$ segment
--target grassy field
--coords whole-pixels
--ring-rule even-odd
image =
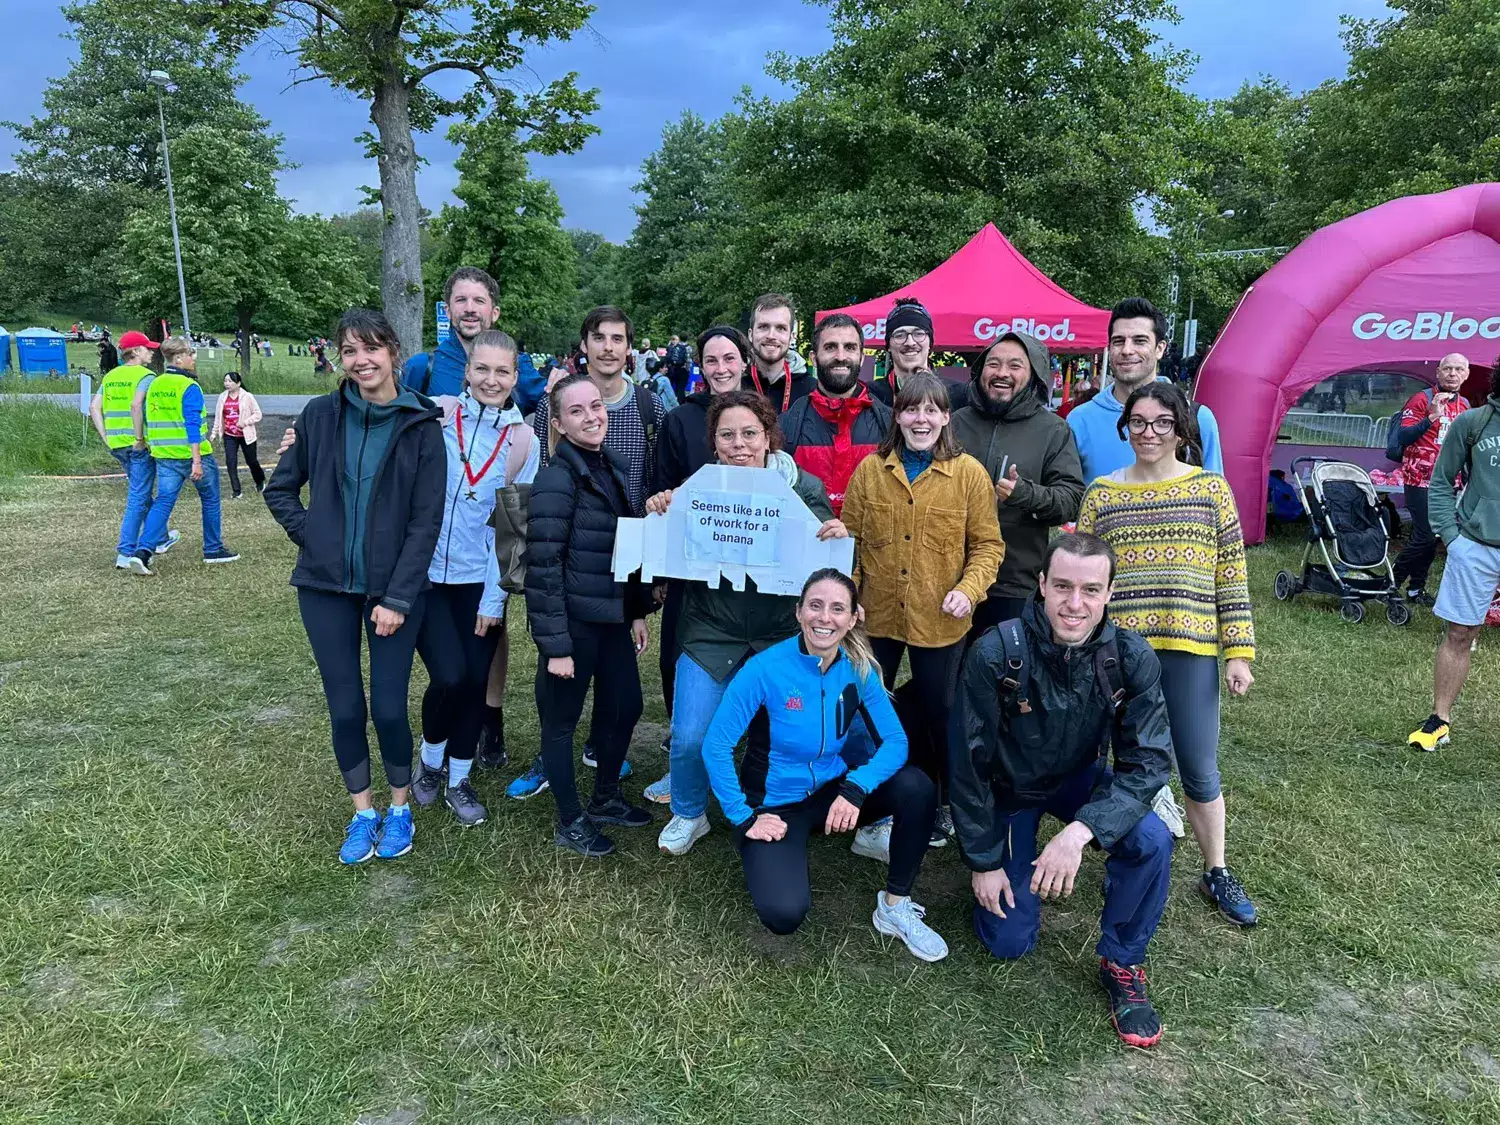
[[[351,871],[335,861],[348,806],[329,750],[326,712],[287,580],[294,552],[256,499],[226,504],[226,541],[246,557],[233,568],[198,563],[195,499],[185,495],[176,521],[188,540],[147,581],[108,570],[123,486],[10,477],[0,495],[0,605],[0,902],[0,1123],[290,1122],[395,1125],[476,1122],[1157,1122],[1494,1122],[1500,1119],[1500,905],[1493,841],[1500,832],[1500,666],[1487,636],[1459,714],[1455,746],[1429,757],[1404,750],[1403,737],[1427,711],[1434,621],[1423,611],[1410,629],[1343,625],[1324,603],[1276,604],[1270,580],[1297,552],[1290,540],[1251,552],[1261,650],[1251,697],[1226,703],[1224,760],[1232,860],[1261,906],[1263,925],[1244,933],[1222,924],[1193,894],[1199,856],[1189,840],[1179,848],[1168,910],[1148,967],[1168,1033],[1153,1053],[1122,1050],[1108,1028],[1094,960],[1101,863],[1091,855],[1074,899],[1046,910],[1040,947],[1020,964],[991,962],[971,937],[967,878],[952,848],[930,854],[916,892],[954,951],[943,964],[923,966],[868,925],[881,870],[834,840],[813,847],[814,911],[801,934],[773,940],[755,924],[722,823],[689,857],[671,862],[656,852],[653,832],[616,830],[617,856],[589,864],[551,846],[551,801],[505,802],[502,775],[479,778],[493,819],[466,833],[444,814],[421,812],[413,855]],[[511,755],[519,765],[536,744],[529,644],[516,626],[509,708]],[[660,773],[662,721],[652,653],[630,794]]]

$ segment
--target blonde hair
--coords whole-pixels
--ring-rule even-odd
[[[164,362],[170,364],[175,364],[177,360],[185,356],[191,356],[194,350],[190,342],[182,337],[174,336],[168,338],[161,343],[159,350]]]
[[[559,432],[557,423],[560,413],[561,396],[564,391],[574,386],[592,382],[586,373],[578,372],[566,375],[561,379],[547,392],[548,404],[548,421],[547,434],[549,459],[555,453],[559,438]]]
[[[806,580],[798,602],[799,610],[805,601],[809,590],[818,582],[830,580],[842,586],[849,597],[851,611],[855,613],[856,620],[840,643],[840,649],[853,667],[861,680],[873,672],[880,675],[881,669],[866,631],[857,616],[859,605],[858,589],[850,577],[837,569],[829,567],[814,571]]]

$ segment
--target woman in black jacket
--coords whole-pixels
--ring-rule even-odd
[[[329,707],[335,755],[355,808],[339,858],[348,865],[410,852],[414,825],[407,799],[411,771],[412,739],[407,710],[408,685],[428,584],[427,574],[442,523],[445,455],[438,410],[429,399],[399,388],[400,344],[394,329],[380,312],[353,309],[341,318],[336,337],[344,375],[337,390],[312,400],[295,423],[295,445],[280,460],[264,492],[268,508],[300,551],[291,579]],[[360,633],[362,624],[370,651],[369,713],[375,725],[391,799],[384,820],[372,806],[370,756],[366,729],[367,705],[360,661]],[[300,500],[303,485],[310,487],[307,505]]]
[[[623,460],[603,445],[609,417],[596,385],[585,375],[569,375],[549,391],[549,422],[556,445],[548,464],[535,478],[529,500],[525,589],[529,625],[539,651],[535,695],[541,726],[541,762],[559,812],[555,843],[591,858],[612,853],[614,844],[595,827],[595,822],[641,827],[651,824],[650,815],[625,801],[619,787],[620,768],[643,707],[637,657],[646,650],[649,596],[634,576],[625,584],[613,580],[612,556],[618,518],[631,516]],[[593,722],[597,766],[594,794],[585,816],[576,792],[573,741],[590,682],[594,688]]]

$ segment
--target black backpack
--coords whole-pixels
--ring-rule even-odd
[[[1030,685],[1029,650],[1019,619],[1012,619],[995,626],[1003,648],[1006,666],[1004,675],[997,684],[997,692],[1002,705],[1014,698],[1019,714],[1031,714],[1028,692]],[[1095,651],[1094,660],[1096,682],[1106,697],[1111,700],[1114,715],[1118,715],[1124,701],[1125,689],[1118,648],[1114,639],[1101,644]]]
[[[1387,459],[1398,464],[1403,461],[1405,448],[1400,439],[1401,423],[1404,412],[1404,408],[1394,415],[1391,419],[1388,431],[1385,453]],[[1424,404],[1426,409],[1430,409],[1432,398],[1432,391],[1424,392]]]

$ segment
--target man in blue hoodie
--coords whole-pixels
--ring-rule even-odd
[[[405,386],[430,397],[460,395],[464,389],[469,350],[475,337],[494,326],[498,318],[499,284],[485,271],[473,266],[461,266],[450,275],[444,286],[444,297],[453,331],[434,351],[413,356],[405,364],[402,381]],[[531,413],[545,394],[545,382],[528,358],[513,392],[512,401],[523,415]]]
[[[1109,383],[1096,396],[1072,409],[1066,416],[1080,455],[1084,485],[1134,463],[1134,454],[1127,438],[1122,436],[1117,428],[1127,399],[1135,389],[1156,378],[1159,364],[1167,349],[1165,316],[1147,299],[1136,297],[1123,300],[1112,309],[1108,334]],[[1217,421],[1206,406],[1198,405],[1197,418],[1203,452],[1203,469],[1222,474],[1224,470]]]

